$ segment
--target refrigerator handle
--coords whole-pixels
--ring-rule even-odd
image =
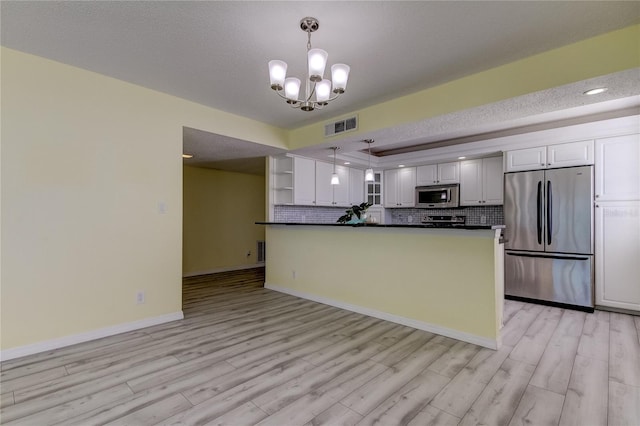
[[[552,227],[552,189],[551,182],[547,180],[547,210],[546,214],[547,218],[547,245],[551,245]]]
[[[537,188],[537,234],[538,244],[542,244],[542,182],[539,180]]]

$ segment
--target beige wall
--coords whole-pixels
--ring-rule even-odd
[[[181,311],[182,241],[182,127],[187,126],[280,147],[284,147],[285,133],[277,128],[209,108],[94,73],[2,47],[1,78],[2,125],[1,192],[1,346],[3,350],[53,340]],[[146,304],[137,305],[134,298],[140,289],[146,292]],[[159,213],[159,203],[166,204],[166,214]]]
[[[256,263],[256,241],[265,239],[264,226],[254,225],[255,221],[263,221],[265,216],[265,177],[247,174],[192,167],[183,167],[183,275],[191,275],[235,267],[248,266]],[[251,256],[246,256],[247,251],[251,251]]]

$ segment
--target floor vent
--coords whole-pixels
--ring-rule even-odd
[[[334,135],[350,131],[357,130],[357,116],[352,117],[333,122],[325,125],[325,132],[324,136],[327,137],[334,136]]]
[[[264,263],[266,258],[266,245],[265,241],[257,241],[257,247],[256,251],[257,255],[257,262],[260,263]]]

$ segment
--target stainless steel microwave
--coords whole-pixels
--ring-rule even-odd
[[[421,208],[454,208],[459,206],[459,184],[448,184],[450,185],[422,186],[416,187],[416,207]]]

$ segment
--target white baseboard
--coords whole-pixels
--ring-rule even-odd
[[[205,275],[223,272],[227,272],[231,271],[249,269],[264,267],[266,263],[262,262],[260,263],[248,264],[244,265],[216,268],[208,270],[195,272],[183,273],[182,277],[185,278],[197,276],[201,275]]]
[[[78,334],[13,348],[0,351],[0,360],[4,361],[38,353],[49,351],[60,348],[101,338],[123,333],[140,329],[160,324],[183,319],[184,315],[182,311],[172,313],[108,327]]]
[[[265,288],[321,303],[354,312],[388,321],[418,329],[485,347],[490,349],[497,350],[500,345],[499,339],[491,339],[451,329],[437,325],[408,318],[365,307],[354,305],[340,301],[300,291],[265,283]]]

